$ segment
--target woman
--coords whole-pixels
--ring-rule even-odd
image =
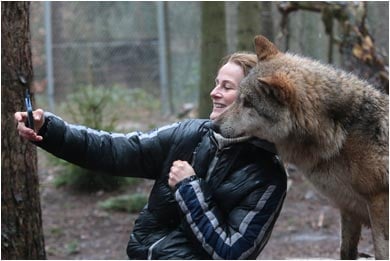
[[[127,247],[127,253],[130,259],[255,259],[259,254],[267,242],[280,211],[286,192],[286,175],[272,144],[262,140],[246,137],[227,139],[212,130],[212,121],[195,119],[175,123],[147,133],[114,134],[69,124],[51,114],[36,109],[34,116],[38,134],[25,126],[26,112],[15,113],[20,136],[32,141],[38,146],[65,160],[89,169],[102,171],[116,176],[139,177],[155,180],[148,202],[137,219]],[[211,96],[214,106],[209,119],[214,120],[237,98],[240,82],[257,61],[256,55],[247,53],[235,53],[224,60],[223,65],[219,70]]]

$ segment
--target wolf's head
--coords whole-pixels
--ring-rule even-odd
[[[278,50],[276,46],[263,36],[257,36],[255,39],[255,48],[258,59],[258,64],[242,81],[240,85],[240,92],[237,99],[214,123],[220,130],[222,135],[226,137],[249,136],[255,136],[275,142],[275,139],[279,139],[287,136],[292,126],[291,117],[291,108],[295,101],[295,91],[290,81],[286,70],[282,69],[284,54]]]

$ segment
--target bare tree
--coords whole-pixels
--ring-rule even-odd
[[[39,185],[37,173],[37,161],[36,148],[31,144],[20,138],[16,131],[13,116],[15,111],[23,110],[23,97],[26,86],[31,82],[33,73],[32,66],[30,44],[29,17],[29,2],[1,2],[2,18],[1,31],[2,41],[1,52],[2,78],[1,85],[2,93],[1,97],[2,137],[1,193],[2,199],[1,255],[1,259],[45,259],[46,255],[44,245],[39,194]]]
[[[282,27],[284,34],[288,36],[287,23],[289,14],[294,11],[303,10],[321,13],[326,32],[329,36],[330,41],[329,48],[329,56],[332,52],[333,44],[337,43],[341,54],[344,68],[366,79],[375,86],[384,92],[389,93],[389,83],[388,70],[384,60],[377,51],[374,39],[370,33],[366,23],[367,7],[367,2],[284,2],[279,5],[279,11],[283,14]],[[339,23],[342,31],[340,37],[335,37],[335,32],[333,24],[334,20]]]

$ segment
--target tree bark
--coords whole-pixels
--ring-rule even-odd
[[[237,50],[242,51],[254,51],[253,40],[255,35],[261,34],[261,14],[260,3],[256,1],[240,1],[237,8],[238,10],[237,15],[238,19],[237,24],[238,22],[237,35],[238,41],[237,46]]]
[[[274,22],[275,18],[273,17],[272,6],[275,3],[271,1],[261,1],[260,3],[259,1],[260,7],[260,13],[261,19],[260,17],[261,30],[261,34],[270,39],[273,41],[275,40],[274,31]],[[253,43],[253,38],[252,41]]]
[[[237,39],[238,37],[237,50],[240,51],[247,51],[254,52],[254,48],[253,41],[254,36],[259,34],[263,35],[272,41],[275,40],[274,38],[272,10],[272,2],[267,1],[263,2],[253,1],[239,1],[237,8]]]
[[[16,111],[25,110],[23,99],[24,93],[32,81],[33,74],[31,56],[29,22],[29,2],[2,2],[2,34],[2,43],[1,52],[2,58],[1,87],[2,91],[1,102],[2,109],[1,113],[2,119],[2,150],[1,181],[2,187],[1,191],[2,199],[1,255],[1,259],[46,259],[43,234],[39,193],[39,185],[37,173],[37,158],[35,146],[19,137],[16,130],[13,116]],[[24,78],[28,83],[22,84]]]
[[[208,118],[211,111],[211,105],[210,92],[214,85],[215,79],[220,61],[226,54],[227,47],[226,42],[225,13],[224,2],[201,2],[201,11],[202,15],[201,20],[201,52],[200,87],[198,116],[201,118]]]

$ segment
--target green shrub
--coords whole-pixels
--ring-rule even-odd
[[[79,241],[77,240],[72,240],[72,241],[66,244],[65,247],[67,255],[71,255],[76,254],[80,252]]]
[[[128,195],[123,195],[115,197],[110,198],[102,202],[98,203],[98,206],[106,210],[123,211],[133,213],[138,213],[144,207],[147,202],[147,196],[143,194],[139,193]]]
[[[115,107],[115,92],[111,88],[99,87],[89,85],[79,87],[76,91],[66,96],[66,102],[61,106],[66,106],[65,111],[69,114],[73,121],[79,124],[87,126],[91,128],[109,131],[115,131],[115,125],[118,120],[118,116],[114,110],[110,110],[110,108]]]

